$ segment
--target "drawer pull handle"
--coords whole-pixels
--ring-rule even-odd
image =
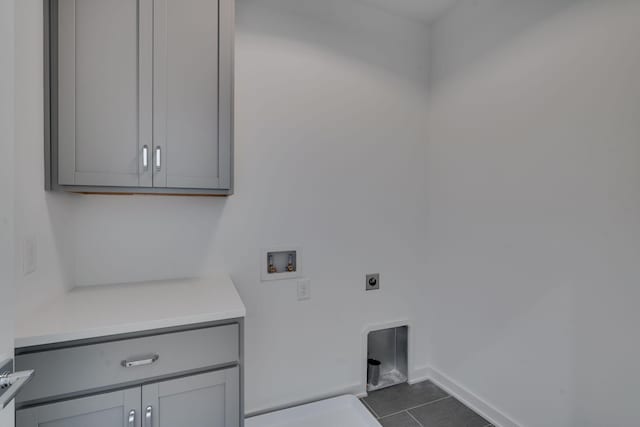
[[[161,147],[159,146],[156,147],[155,162],[156,170],[159,171],[161,170],[161,164],[162,166],[161,157]]]
[[[149,149],[147,145],[144,145],[143,148],[143,167],[145,171],[148,169],[149,164],[149,160],[148,156],[149,152]]]
[[[145,427],[152,427],[152,406],[148,406],[146,409],[145,418]]]
[[[143,356],[142,358],[128,359],[122,361],[121,364],[123,367],[128,368],[147,366],[152,364],[159,360],[159,354],[152,354],[154,355]]]
[[[135,420],[136,412],[135,410],[131,410],[129,413],[128,420],[128,427],[135,427]]]

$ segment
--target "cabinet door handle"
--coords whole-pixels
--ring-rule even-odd
[[[135,427],[135,420],[136,412],[135,410],[131,410],[129,413],[128,420],[128,427]]]
[[[156,362],[159,358],[159,354],[151,354],[153,355],[144,356],[140,358],[135,358],[123,360],[121,363],[122,367],[129,368],[138,367],[150,365]]]
[[[149,150],[147,145],[144,145],[143,148],[143,166],[144,170],[147,170],[149,165],[149,157],[148,159]]]
[[[161,167],[161,147],[159,146],[156,147],[155,160],[155,166],[157,171],[160,171]]]
[[[152,427],[152,410],[153,412],[152,406],[148,406],[145,411],[145,427]]]

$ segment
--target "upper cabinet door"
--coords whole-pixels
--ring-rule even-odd
[[[154,187],[182,189],[230,189],[231,147],[231,122],[233,71],[233,0],[154,0],[154,142],[153,183]]]
[[[52,93],[57,94],[57,134],[58,184],[73,186],[152,187],[152,92],[153,0],[57,0],[57,69],[53,66]]]

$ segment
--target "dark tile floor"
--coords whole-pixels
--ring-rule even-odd
[[[403,384],[369,393],[368,397],[362,399],[365,405],[384,427],[492,427],[490,422],[481,417],[456,399],[428,380],[414,385]]]

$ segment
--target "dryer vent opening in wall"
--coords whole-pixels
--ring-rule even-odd
[[[367,371],[367,391],[373,391],[406,382],[408,378],[408,326],[399,326],[401,327],[390,328],[372,331],[368,333],[367,340],[367,361],[369,368]]]

